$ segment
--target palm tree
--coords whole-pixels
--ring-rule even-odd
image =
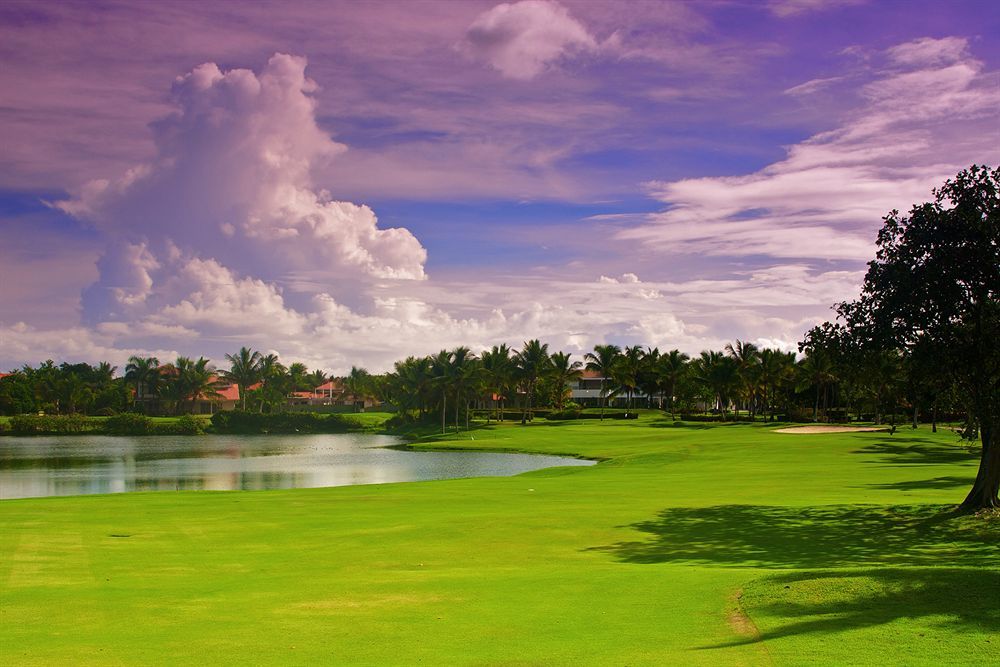
[[[511,349],[505,344],[501,344],[488,351],[484,351],[481,356],[481,365],[487,391],[492,394],[499,396],[498,407],[498,421],[503,421],[503,414],[505,398],[513,383],[514,373],[514,366],[511,357]]]
[[[772,421],[774,416],[773,404],[775,391],[786,372],[785,353],[771,348],[765,348],[759,351],[759,378],[763,392],[763,407],[766,421]]]
[[[235,355],[226,354],[225,358],[231,363],[230,370],[222,372],[222,376],[227,380],[237,385],[239,389],[241,401],[241,409],[246,410],[247,391],[249,387],[259,381],[261,369],[260,365],[262,357],[260,352],[254,351],[246,347],[242,347]]]
[[[561,352],[556,352],[551,355],[551,363],[550,376],[556,388],[556,410],[562,410],[567,387],[570,383],[576,382],[582,375],[583,364],[578,361],[570,361],[572,355]]]
[[[366,369],[352,366],[351,370],[345,381],[345,387],[351,394],[355,404],[355,409],[357,409],[357,404],[360,400],[363,409],[365,398],[370,395],[371,385],[371,376]]]
[[[754,370],[759,361],[759,348],[752,343],[741,341],[737,339],[734,344],[726,343],[725,350],[728,356],[736,362],[740,378],[740,391],[741,397],[748,408],[752,422],[753,418],[753,404],[756,392],[756,380],[758,375]]]
[[[881,351],[869,355],[865,360],[865,367],[869,374],[869,382],[875,397],[876,423],[882,423],[882,408],[887,397],[889,400],[891,432],[895,432],[895,416],[897,404],[897,392],[903,376],[902,359],[896,351]]]
[[[135,385],[135,393],[133,397],[133,405],[147,397],[147,395],[155,394],[159,388],[160,378],[159,360],[155,357],[144,357],[132,355],[129,359],[125,369],[125,380]]]
[[[813,416],[813,422],[818,422],[818,411],[821,391],[836,378],[833,372],[833,364],[830,356],[818,348],[799,362],[800,380],[798,387],[800,391],[813,387],[816,388]]]
[[[318,369],[304,376],[303,381],[303,386],[312,392],[318,387],[326,383],[330,378],[326,375],[324,371]]]
[[[441,416],[442,434],[446,433],[446,413],[448,392],[452,384],[453,379],[452,374],[453,370],[452,359],[452,353],[446,350],[442,350],[430,359],[430,370],[431,384],[439,389],[441,401]]]
[[[475,384],[480,371],[478,360],[468,347],[461,346],[454,349],[451,354],[451,374],[455,398],[455,427],[458,432],[460,407],[464,402],[466,406],[466,425],[468,430],[468,420],[467,389]]]
[[[659,369],[661,354],[658,348],[654,347],[646,350],[642,357],[637,379],[638,383],[638,388],[647,398],[646,408],[652,408],[654,396],[658,397],[658,405],[661,410],[663,406],[663,397],[664,385],[662,376]]]
[[[294,362],[288,366],[288,374],[292,387],[292,391],[305,391],[313,389],[307,386],[308,369],[304,363],[298,362]]]
[[[192,411],[197,400],[202,397],[211,399],[218,396],[216,374],[208,359],[201,357],[196,361],[184,356],[178,357],[172,368],[167,370],[167,396],[175,401],[175,412],[179,413],[185,402],[190,401]]]
[[[660,357],[659,368],[663,383],[669,397],[669,407],[671,415],[671,419],[674,419],[674,400],[678,384],[687,370],[687,365],[689,360],[689,356],[675,349]]]
[[[601,396],[602,400],[601,411],[601,420],[603,421],[608,394],[607,379],[612,376],[612,371],[621,352],[618,346],[610,344],[595,345],[593,353],[589,352],[584,355],[586,363],[586,369],[599,373],[601,377]]]
[[[94,369],[95,380],[99,384],[107,384],[112,381],[117,367],[112,365],[106,361],[102,361]]]
[[[641,370],[644,352],[641,346],[630,346],[625,349],[612,366],[612,378],[621,390],[625,391],[627,398],[627,409],[633,409],[633,398],[638,386],[639,376]]]
[[[703,351],[695,364],[697,379],[715,398],[717,408],[721,410],[723,422],[727,420],[727,410],[733,393],[737,390],[740,380],[738,366],[735,360],[717,351]]]
[[[263,412],[264,405],[268,406],[269,411],[273,411],[275,407],[279,407],[285,403],[286,395],[291,389],[291,384],[285,366],[279,362],[279,358],[276,354],[272,353],[260,357],[258,369],[261,386],[256,393],[259,399],[259,411]]]
[[[431,359],[427,357],[412,357],[396,362],[394,366],[395,370],[388,377],[389,392],[397,406],[405,410],[417,408],[420,418],[426,414],[430,400],[430,393],[434,386]]]
[[[526,424],[533,407],[533,399],[538,379],[549,370],[551,362],[548,352],[548,345],[540,343],[538,338],[525,342],[521,350],[514,355],[514,363],[526,392],[526,401],[521,421],[522,425]]]

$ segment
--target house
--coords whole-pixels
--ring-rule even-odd
[[[311,392],[294,392],[288,399],[289,405],[320,406],[350,406],[356,409],[363,409],[373,407],[379,404],[376,400],[369,396],[358,397],[348,392],[346,387],[342,380],[335,378],[317,387]]]
[[[568,383],[568,388],[570,392],[570,400],[583,407],[602,407],[602,388],[608,392],[606,406],[623,408],[628,406],[628,398],[625,393],[616,391],[614,381],[593,370],[583,370],[581,376],[577,381]],[[650,405],[650,398],[639,390],[632,395],[633,407],[644,407]]]
[[[597,371],[587,370],[583,370],[580,378],[575,383],[569,383],[570,395],[570,400],[578,404],[583,407],[600,407],[602,404],[602,386],[609,389],[610,383],[604,385],[605,378]],[[613,401],[609,397],[608,406]]]

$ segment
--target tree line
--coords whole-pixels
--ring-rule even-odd
[[[601,408],[657,408],[672,416],[751,420],[837,421],[864,420],[894,423],[903,410],[936,422],[938,414],[952,417],[963,409],[957,388],[942,376],[926,377],[924,368],[895,353],[850,353],[840,330],[828,324],[810,331],[801,345],[802,356],[740,340],[692,357],[676,349],[664,352],[655,347],[600,344],[577,359],[534,338],[517,350],[503,343],[477,354],[464,346],[421,357],[412,356],[395,363],[393,371],[376,375],[356,366],[343,378],[335,378],[297,362],[284,366],[276,354],[264,354],[247,347],[225,356],[229,367],[218,370],[208,359],[181,357],[164,365],[155,357],[132,356],[120,377],[112,364],[55,364],[49,360],[36,367],[26,365],[0,380],[0,412],[7,414],[34,413],[107,415],[129,411],[157,414],[181,414],[195,411],[197,402],[214,400],[221,388],[235,384],[239,389],[239,410],[262,412],[282,412],[294,392],[310,392],[334,378],[352,400],[374,399],[415,420],[439,419],[442,429],[467,427],[472,416],[501,420],[514,411],[525,424],[541,409],[573,418],[585,407],[571,400],[572,390],[589,370]]]
[[[212,401],[220,398],[219,391],[234,384],[240,387],[241,408],[245,410],[270,411],[281,410],[291,392],[312,390],[330,379],[323,371],[309,371],[302,362],[284,366],[275,354],[264,355],[243,348],[234,355],[226,355],[231,367],[220,371],[205,357],[193,358],[182,356],[164,364],[156,357],[131,356],[121,375],[116,367],[105,361],[95,366],[85,363],[55,363],[49,360],[37,366],[25,365],[0,379],[0,414],[9,415],[43,412],[53,414],[111,415],[129,411],[176,415],[194,412],[199,401]]]

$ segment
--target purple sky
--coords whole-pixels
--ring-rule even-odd
[[[983,1],[765,0],[441,2],[8,2],[0,10],[0,370],[47,359],[123,363],[131,353],[206,355],[218,361],[244,344],[337,373],[359,364],[379,372],[401,357],[464,344],[476,349],[538,337],[555,348],[579,354],[604,341],[695,352],[738,338],[791,350],[808,327],[831,316],[830,304],[855,296],[884,213],[930,199],[930,189],[971,163],[1000,164],[1000,4]]]

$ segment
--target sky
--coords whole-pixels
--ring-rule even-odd
[[[731,0],[332,2],[8,2],[0,4],[0,342],[0,370],[48,360],[125,363],[130,355],[206,356],[225,366],[224,356],[245,345],[336,374],[358,365],[380,373],[404,357],[465,345],[476,351],[538,337],[552,349],[581,354],[601,342],[698,352],[738,339],[792,351],[807,329],[834,316],[831,305],[857,296],[883,215],[932,199],[932,189],[973,163],[1000,165],[1000,5],[992,0]]]

